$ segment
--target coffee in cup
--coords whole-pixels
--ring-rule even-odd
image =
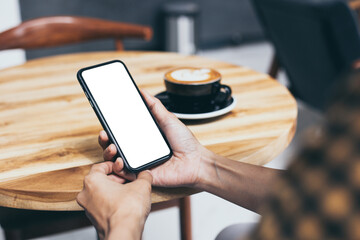
[[[180,68],[174,69],[165,73],[164,78],[166,89],[170,99],[179,111],[186,112],[204,112],[209,111],[213,108],[214,104],[220,104],[227,101],[231,98],[231,89],[226,85],[220,84],[221,78],[221,74],[216,70],[209,68],[204,68],[184,67]]]

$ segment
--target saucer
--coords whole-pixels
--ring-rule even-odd
[[[165,91],[155,95],[163,104],[167,109],[169,111],[173,113],[180,119],[189,120],[193,120],[206,119],[220,116],[225,114],[233,110],[236,105],[236,99],[232,97],[227,102],[219,104],[213,104],[213,107],[211,111],[195,113],[191,112],[183,112],[177,111],[176,107],[174,106],[169,98],[168,93]]]

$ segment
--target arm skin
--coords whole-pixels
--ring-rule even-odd
[[[103,149],[105,162],[93,166],[89,174],[85,177],[83,190],[77,195],[77,201],[85,210],[89,218],[94,225],[101,239],[141,239],[143,228],[151,206],[151,185],[167,187],[187,186],[206,191],[228,200],[238,205],[257,212],[268,195],[269,187],[279,173],[279,171],[235,161],[218,155],[210,151],[200,144],[188,128],[172,114],[168,112],[159,100],[144,92],[142,93],[149,107],[168,140],[173,151],[173,157],[163,164],[148,171],[142,172],[137,175],[125,172],[123,160],[118,157],[115,162],[110,162],[116,155],[116,147],[109,143],[108,137],[104,131],[100,132],[99,143]],[[126,180],[132,181],[126,184]]]
[[[194,187],[207,192],[211,193],[245,208],[253,211],[257,213],[264,202],[265,202],[269,192],[270,187],[275,179],[282,171],[249,164],[236,161],[217,155],[214,153],[209,151],[203,155],[203,170],[201,173],[199,180]]]
[[[142,93],[150,109],[167,137],[175,155],[167,162],[151,170],[153,177],[153,185],[157,186],[170,187],[186,186],[209,192],[250,210],[257,212],[268,195],[270,186],[274,180],[282,171],[240,162],[229,159],[218,155],[210,151],[200,144],[187,127],[172,114],[167,111],[160,101],[143,91]],[[109,145],[108,137],[103,130],[99,136],[99,142],[104,150],[104,160],[112,160],[116,154],[116,149],[113,144]],[[125,173],[121,159],[119,159],[119,166],[117,169],[118,174],[125,178],[131,177]]]
[[[108,234],[105,239],[108,240],[129,239],[127,240],[137,240],[141,239],[143,230],[144,228],[145,221],[147,217],[139,219],[135,219],[131,216],[119,215],[115,215],[117,216],[113,216],[110,218],[109,225]]]
[[[141,239],[141,235],[144,227],[145,221],[150,211],[151,205],[151,190],[152,176],[150,172],[146,171],[139,173],[136,179],[128,184],[125,179],[113,173],[118,166],[120,161],[113,162],[107,161],[93,165],[88,175],[85,177],[83,189],[78,195],[76,199],[79,205],[83,207],[88,217],[95,227],[100,239]]]

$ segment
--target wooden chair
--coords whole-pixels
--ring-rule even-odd
[[[149,40],[152,38],[152,29],[149,27],[138,25],[111,21],[93,18],[68,16],[53,16],[34,19],[25,22],[0,34],[0,50],[21,48],[22,49],[34,49],[59,46],[75,43],[83,42],[91,40],[111,38],[115,40],[116,50],[124,50],[122,40],[126,38],[135,38]]]
[[[111,21],[94,18],[67,16],[51,16],[26,21],[15,27],[0,33],[0,50],[15,49],[35,49],[59,46],[99,39],[115,39],[115,44],[116,50],[124,50],[122,39],[134,38],[148,40],[152,39],[152,28],[145,26]],[[6,239],[22,239],[33,238],[75,229],[82,227],[91,225],[83,212],[75,212],[38,211],[13,209],[0,207],[0,223],[4,230]],[[190,198],[187,197],[162,203],[153,204],[152,211],[156,211],[175,206],[179,207],[180,213],[180,227],[182,239],[191,239],[191,219]]]

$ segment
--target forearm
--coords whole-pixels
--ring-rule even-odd
[[[274,180],[281,172],[281,170],[277,170],[235,161],[222,157],[211,152],[207,152],[203,155],[202,164],[202,168],[200,172],[200,176],[199,181],[196,185],[197,188],[209,192],[250,210],[257,212],[267,196]]]
[[[117,216],[113,216],[110,220],[108,232],[106,238],[106,240],[116,240],[120,239],[139,240],[141,239],[142,234],[145,222],[145,220],[139,219],[141,220],[137,220],[137,218]]]

